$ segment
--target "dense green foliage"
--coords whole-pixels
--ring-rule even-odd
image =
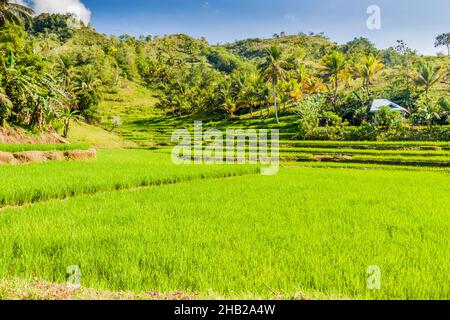
[[[80,28],[81,24],[73,15],[69,14],[62,15],[58,14],[52,14],[44,13],[34,18],[32,24],[29,28],[29,32],[34,35],[43,39],[48,38],[55,38],[61,42],[65,42],[73,36],[74,32],[73,28],[76,26]]]
[[[356,127],[373,125],[382,131],[390,132],[404,126],[406,132],[413,126],[427,126],[432,132],[432,126],[448,124],[450,100],[448,69],[450,63],[448,57],[420,57],[402,41],[388,50],[379,50],[366,38],[357,38],[343,45],[336,44],[322,34],[277,35],[272,39],[250,39],[224,45],[211,46],[203,39],[194,39],[185,35],[172,35],[161,37],[105,36],[77,21],[72,15],[42,14],[32,19],[31,23],[26,23],[26,31],[18,24],[28,21],[26,12],[5,0],[1,7],[3,11],[13,12],[20,18],[5,20],[0,26],[0,121],[2,125],[10,124],[23,126],[40,131],[59,131],[68,136],[71,121],[82,118],[92,123],[102,120],[97,108],[103,97],[114,95],[120,82],[124,79],[143,84],[158,94],[157,106],[166,114],[177,116],[206,114],[217,119],[247,116],[266,118],[272,115],[272,105],[277,119],[288,114],[298,115],[300,122],[298,132],[304,138],[321,138],[319,132],[326,130],[336,131],[326,135],[325,139],[335,139],[342,126]],[[386,112],[377,122],[369,111],[371,103],[375,98],[388,98],[409,110],[408,120]],[[445,45],[445,34],[437,38],[436,45]]]

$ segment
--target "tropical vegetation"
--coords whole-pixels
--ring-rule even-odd
[[[155,93],[161,113],[171,116],[192,116],[231,120],[245,116],[264,118],[275,116],[277,123],[284,115],[299,115],[300,120],[309,111],[318,115],[305,133],[305,125],[299,124],[299,135],[311,137],[322,127],[359,127],[373,124],[373,114],[369,113],[371,102],[377,98],[386,98],[406,108],[410,114],[399,124],[405,127],[447,125],[450,111],[449,61],[447,57],[425,57],[419,55],[402,41],[387,50],[379,50],[366,38],[357,38],[343,45],[336,44],[322,34],[309,34],[287,35],[283,32],[272,39],[250,39],[224,45],[211,46],[203,39],[196,39],[183,35],[133,37],[128,35],[108,37],[98,33],[91,26],[85,26],[72,15],[44,14],[32,17],[32,11],[25,6],[4,0],[0,4],[1,19],[0,33],[0,124],[5,125],[20,126],[36,131],[56,131],[67,137],[72,121],[82,119],[90,123],[102,122],[98,106],[104,96],[112,95],[124,79],[145,85]],[[447,45],[445,34],[437,37],[436,46]]]
[[[209,45],[206,40],[180,34],[161,36],[106,36],[83,24],[70,14],[35,14],[17,1],[0,0],[0,231],[0,299],[89,299],[102,298],[183,299],[449,299],[450,187],[448,176],[450,169],[450,113],[449,56],[421,56],[401,40],[388,49],[379,50],[367,38],[357,38],[341,45],[321,34],[296,34],[276,33],[272,39],[248,39],[222,45]],[[279,130],[279,173],[274,176],[261,176],[261,164],[215,164],[175,165],[172,160],[174,128],[192,131],[200,119],[204,130],[252,129]],[[405,108],[401,113],[383,105],[375,112],[370,111],[374,99],[387,99]],[[94,153],[93,148],[98,148],[94,158],[49,157],[56,154]],[[375,269],[380,271],[381,284],[375,291],[369,282]],[[436,37],[436,48],[448,47],[447,34]],[[19,157],[42,155],[38,161],[18,162]],[[78,283],[71,283],[74,267],[82,271]],[[244,147],[249,155],[261,150],[261,145]],[[196,140],[196,150],[209,147]]]

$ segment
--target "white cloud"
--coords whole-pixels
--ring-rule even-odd
[[[27,2],[31,2],[31,6],[35,11],[36,15],[43,13],[55,13],[62,14],[71,13],[78,17],[83,23],[87,25],[91,19],[91,11],[79,0],[33,0]],[[17,0],[15,1],[22,2],[21,0]]]

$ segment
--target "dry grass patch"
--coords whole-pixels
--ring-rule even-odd
[[[44,152],[44,154],[45,158],[49,161],[63,161],[66,159],[64,153],[65,152],[59,151],[52,151],[48,152]]]
[[[46,152],[36,151],[25,151],[27,152],[23,152],[15,153],[14,156],[20,163],[39,163],[46,162],[47,160],[45,153]]]
[[[64,284],[56,284],[44,281],[37,280],[28,282],[29,281],[15,280],[0,280],[0,300],[56,300],[60,301],[69,300],[192,300],[196,299],[196,295],[189,295],[182,292],[176,292],[168,294],[149,292],[138,294],[127,292],[116,292],[100,291],[81,287],[78,288]]]
[[[66,159],[69,160],[84,161],[91,160],[95,160],[96,158],[97,153],[95,149],[91,149],[86,151],[81,150],[67,151],[65,154]]]

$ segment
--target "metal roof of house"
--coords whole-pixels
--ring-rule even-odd
[[[372,106],[370,112],[374,113],[380,111],[381,108],[384,107],[388,107],[393,111],[399,111],[403,113],[408,113],[410,112],[406,109],[397,104],[396,104],[391,101],[387,99],[377,99],[373,101]]]

